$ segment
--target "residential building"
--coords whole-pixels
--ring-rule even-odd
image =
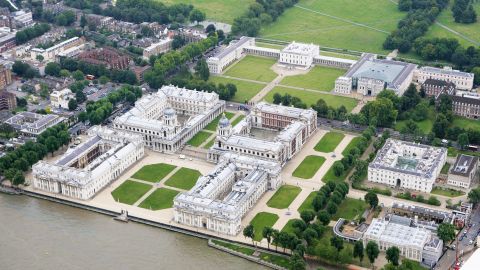
[[[5,90],[0,90],[0,111],[3,110],[13,111],[17,106],[16,97],[16,95]]]
[[[155,93],[143,97],[135,103],[135,107],[124,114],[116,118],[113,122],[113,128],[141,135],[144,141],[145,146],[155,151],[170,153],[174,153],[183,147],[187,141],[223,112],[225,107],[225,102],[219,99],[218,94],[186,89],[177,87],[171,85],[169,86],[164,86]]]
[[[424,145],[417,143],[408,142],[392,139],[388,139],[385,143],[382,149],[379,150],[375,158],[368,166],[368,181],[387,185],[393,187],[408,189],[430,193],[435,182],[440,172],[446,161],[446,154],[447,152],[445,148],[436,147]]]
[[[454,83],[457,89],[462,90],[471,90],[473,87],[474,77],[473,73],[462,72],[457,70],[454,70],[450,67],[439,68],[431,67],[425,66],[427,67],[422,67],[416,70],[415,75],[415,79],[418,83],[422,84],[428,79],[432,79],[441,80]]]
[[[373,241],[378,244],[380,251],[385,251],[391,247],[397,247],[400,251],[400,256],[429,265],[434,265],[439,259],[442,254],[443,241],[440,239],[431,231],[415,224],[410,218],[402,217],[394,215],[389,215],[382,219],[374,218],[363,236],[363,243],[365,247],[369,241]]]
[[[222,73],[224,69],[235,61],[239,59],[245,55],[244,48],[255,45],[255,39],[250,37],[242,37],[237,41],[233,41],[225,48],[221,50],[213,56],[207,59],[207,62],[210,72],[214,74],[218,74]]]
[[[151,45],[143,50],[143,58],[147,60],[152,56],[167,52],[171,50],[172,46],[173,39],[167,38],[165,39],[159,41],[159,42],[151,44]]]
[[[431,220],[437,224],[446,223],[452,223],[454,216],[450,211],[439,210],[426,207],[423,207],[415,205],[402,202],[393,202],[391,209],[391,213],[392,213],[398,216],[402,216],[417,220],[430,222]]]
[[[365,53],[360,60],[350,67],[346,74],[338,78],[335,83],[335,87],[334,92],[342,94],[349,94],[354,90],[365,96],[375,96],[385,89],[393,90],[398,96],[401,96],[411,83],[412,81],[416,65],[411,64],[398,61],[383,59],[377,59],[377,55]]]
[[[149,65],[141,67],[142,66],[136,66],[131,69],[134,73],[136,77],[138,82],[143,83],[144,81],[144,75],[147,71],[151,70],[151,66],[147,66]]]
[[[6,51],[15,47],[16,43],[16,33],[14,32],[10,32],[10,30],[2,30],[4,29],[0,30],[0,53],[2,53]]]
[[[452,110],[454,114],[465,117],[469,118],[476,119],[480,118],[480,97],[471,96],[467,95],[462,96],[454,95],[455,96],[451,96],[452,102]]]
[[[30,112],[21,112],[14,115],[4,122],[8,124],[14,128],[20,133],[26,136],[31,137],[36,137],[48,128],[63,122],[66,119],[57,115],[51,114],[44,115]]]
[[[26,27],[28,27],[34,24],[32,14],[32,12],[23,10],[19,10],[11,13],[10,16],[12,20],[12,27],[19,29]]]
[[[320,55],[320,50],[318,45],[293,42],[281,50],[280,54],[279,63],[284,64],[290,65],[299,66],[303,68],[309,68],[313,63],[314,57]]]
[[[63,56],[68,57],[72,57],[78,55],[85,47],[85,42],[84,38],[75,37],[68,39],[46,49],[38,48],[33,48],[30,52],[32,60],[36,61],[38,56],[40,55],[43,57],[43,61],[48,63],[49,62],[55,61],[57,56],[59,57]]]
[[[69,150],[57,160],[53,162],[41,160],[32,167],[33,183],[33,188],[51,193],[57,194],[74,199],[87,200],[91,198],[109,184],[115,180],[127,169],[144,156],[144,147],[141,136],[129,133],[117,131],[106,127],[94,126],[88,132],[88,139],[76,147]]]
[[[4,89],[4,88],[12,83],[12,77],[10,68],[8,68],[4,65],[0,64],[0,89]]]
[[[51,106],[55,108],[68,109],[68,104],[70,100],[75,98],[75,96],[70,89],[66,88],[62,90],[57,90],[53,91],[50,95],[50,98]]]
[[[109,69],[116,69],[125,70],[129,68],[131,60],[127,55],[123,54],[112,48],[100,48],[92,50],[83,52],[77,57],[81,60],[87,63],[95,65],[102,65]]]
[[[469,189],[472,185],[472,184],[476,179],[478,168],[478,157],[461,154],[459,154],[454,165],[450,169],[448,173],[448,177],[447,184],[455,187],[459,187],[463,189]]]
[[[427,96],[436,98],[438,100],[439,96],[443,94],[452,96],[455,95],[456,91],[456,87],[454,83],[445,81],[443,80],[431,79],[427,79],[422,85],[424,89]]]

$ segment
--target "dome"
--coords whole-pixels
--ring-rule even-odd
[[[164,115],[167,116],[171,116],[175,115],[176,112],[175,111],[173,108],[166,108],[164,112]]]
[[[219,122],[219,126],[222,127],[226,127],[230,125],[230,123],[228,119],[228,117],[227,119],[224,113],[223,115]]]

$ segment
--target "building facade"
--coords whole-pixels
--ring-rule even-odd
[[[447,184],[454,187],[458,187],[464,189],[469,189],[472,185],[472,184],[476,179],[478,168],[478,157],[471,156],[462,154],[459,154],[454,165],[450,169],[448,173]]]
[[[108,69],[115,69],[124,70],[129,68],[131,59],[126,55],[115,50],[111,48],[100,48],[80,53],[78,57],[81,60],[90,64],[96,65],[100,65],[104,66]]]
[[[314,57],[320,55],[320,50],[318,45],[293,42],[281,50],[280,54],[279,63],[282,64],[292,65],[299,66],[304,68],[308,68],[313,65]]]
[[[167,52],[171,50],[172,49],[172,45],[173,39],[167,38],[165,39],[159,41],[159,42],[151,44],[151,45],[143,50],[143,58],[147,60],[152,56]]]
[[[116,131],[105,127],[95,126],[88,131],[88,139],[83,143],[68,151],[56,161],[52,163],[44,161],[40,161],[32,167],[33,181],[33,185],[35,189],[57,194],[71,198],[83,200],[88,200],[110,183],[115,180],[129,167],[143,157],[144,153],[143,142],[141,136],[123,132]]]
[[[0,110],[6,110],[11,111],[15,109],[17,107],[16,96],[15,94],[8,92],[4,90],[0,90]]]
[[[51,114],[44,115],[30,112],[21,112],[4,121],[8,124],[14,128],[20,133],[26,136],[31,137],[36,137],[48,128],[56,125],[66,120],[64,118],[57,115]]]
[[[145,142],[145,146],[155,151],[173,153],[183,147],[186,142],[224,111],[225,106],[225,102],[219,99],[218,94],[186,89],[177,87],[171,85],[169,86],[163,86],[158,92],[143,97],[135,103],[135,107],[124,114],[116,118],[113,122],[113,128],[141,135]]]
[[[0,65],[0,89],[4,89],[4,88],[12,83],[12,77],[11,70],[4,65]]]
[[[244,54],[244,48],[255,45],[255,39],[250,37],[242,37],[237,41],[233,41],[225,48],[211,57],[207,59],[208,67],[210,72],[214,74],[218,74],[222,73],[224,69],[235,61],[241,58]]]
[[[447,95],[451,95],[449,96],[455,95],[456,91],[456,88],[454,83],[435,79],[428,79],[421,85],[424,89],[427,96],[431,97],[435,97],[435,99],[438,99],[440,95],[444,94]]]
[[[379,150],[374,160],[368,165],[368,181],[387,185],[393,187],[409,189],[429,193],[432,189],[435,182],[440,172],[446,161],[446,149],[392,139],[388,139],[382,149]]]
[[[72,57],[78,55],[85,47],[85,39],[77,37],[73,37],[46,49],[38,48],[33,48],[30,52],[32,60],[36,61],[38,56],[42,56],[45,62],[50,62],[55,61],[57,56],[65,56]]]
[[[451,96],[452,102],[452,110],[454,114],[468,118],[474,119],[478,119],[480,116],[480,98],[478,97],[461,96],[455,95],[456,96]]]
[[[55,108],[68,109],[68,104],[70,100],[75,98],[75,96],[70,89],[66,88],[62,90],[58,90],[53,91],[50,95],[50,98],[51,106]]]
[[[474,73],[468,73],[455,70],[449,67],[440,68],[430,67],[422,67],[417,69],[415,75],[415,79],[418,83],[423,84],[426,80],[431,79],[440,80],[454,83],[457,89],[461,90],[465,90],[470,91],[473,87],[474,77]]]

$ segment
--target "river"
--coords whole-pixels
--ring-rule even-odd
[[[207,241],[201,239],[131,222],[127,224],[115,221],[111,217],[55,203],[24,196],[13,196],[0,193],[0,270],[60,269],[71,270],[81,269],[93,270],[97,269],[108,270],[139,269],[143,270],[184,269],[194,270],[219,269],[233,270],[248,269],[267,269],[249,261],[221,252],[207,246]]]

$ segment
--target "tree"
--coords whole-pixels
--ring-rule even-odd
[[[458,135],[457,139],[458,143],[460,146],[463,151],[468,144],[469,146],[469,140],[468,133],[463,133],[459,135]]]
[[[80,21],[80,26],[81,28],[85,28],[87,25],[88,24],[85,14],[82,14]]]
[[[197,74],[202,80],[207,81],[208,81],[210,74],[208,67],[208,64],[207,64],[205,59],[203,57],[202,59],[198,61],[196,66],[195,69],[195,70]]]
[[[339,252],[344,248],[344,244],[343,239],[338,236],[333,236],[330,240],[330,244]]]
[[[44,61],[44,59],[43,55],[39,54],[36,56],[36,59],[37,61],[42,62]]]
[[[304,220],[300,219],[294,219],[292,223],[292,228],[293,228],[295,233],[299,235],[307,228],[307,225]]]
[[[264,227],[262,233],[263,239],[264,237],[267,241],[267,245],[269,250],[270,248],[269,245],[270,247],[271,240],[273,236],[274,231],[273,228],[269,227]]]
[[[206,33],[211,33],[216,31],[216,26],[215,28],[214,24],[211,24],[207,25],[207,26],[205,30]]]
[[[61,69],[60,65],[54,62],[51,62],[47,64],[45,68],[45,73],[48,75],[58,77],[60,76]]]
[[[78,105],[76,99],[73,98],[69,100],[68,104],[68,108],[71,112],[72,111],[76,109],[77,109]]]
[[[376,207],[378,204],[379,200],[377,194],[374,194],[376,193],[370,191],[370,192],[366,193],[364,198],[366,202],[370,205],[372,209]]]
[[[317,219],[324,225],[325,225],[325,226],[329,224],[331,216],[326,212],[328,211],[322,210],[320,211],[319,211],[317,215]]]
[[[437,230],[437,233],[438,237],[444,241],[444,243],[447,243],[451,241],[455,238],[455,228],[453,224],[445,223],[441,223],[443,224],[440,224]]]
[[[440,138],[444,138],[446,134],[446,131],[450,123],[443,113],[439,113],[433,125],[432,130],[436,137]]]
[[[45,141],[45,146],[47,147],[48,151],[49,152],[53,154],[54,151],[57,150],[59,145],[57,140],[56,137],[52,136],[49,136]]]
[[[366,249],[366,253],[372,266],[379,254],[379,248],[377,243],[372,241],[369,241],[367,244]]]
[[[252,224],[250,224],[244,228],[243,233],[244,237],[249,238],[251,238],[253,245],[254,243],[254,239],[255,235],[254,228]]]
[[[72,77],[77,81],[80,81],[84,79],[84,73],[82,71],[78,70],[77,70],[72,73]]]
[[[333,215],[337,212],[338,208],[338,206],[333,202],[329,202],[326,207],[327,212],[331,215]]]
[[[289,268],[291,270],[305,270],[306,268],[306,264],[304,260],[300,254],[295,253],[290,257]]]
[[[386,259],[395,266],[398,266],[399,264],[400,251],[398,247],[394,246],[388,248],[386,252]]]
[[[16,186],[20,185],[25,183],[25,179],[23,174],[19,171],[17,171],[12,180],[12,184]]]
[[[338,177],[342,175],[345,169],[344,165],[340,162],[335,162],[333,167],[334,175]]]
[[[480,202],[480,188],[474,188],[476,189],[472,189],[468,194],[468,198],[471,203],[476,204]]]
[[[205,13],[204,13],[197,9],[193,9],[190,14],[190,18],[189,18],[192,23],[195,22],[198,24],[200,22],[205,20]]]
[[[315,218],[315,213],[311,210],[305,210],[300,213],[300,216],[305,223],[308,224]]]
[[[314,240],[319,237],[318,233],[312,228],[307,228],[302,234],[302,238],[307,242],[308,246],[311,246]]]
[[[49,97],[50,93],[49,89],[47,85],[42,83],[40,86],[40,90],[39,94],[42,98],[47,99]]]
[[[363,261],[364,255],[364,249],[363,242],[361,241],[356,241],[354,245],[353,253],[353,257],[356,258],[358,257],[361,263]]]

